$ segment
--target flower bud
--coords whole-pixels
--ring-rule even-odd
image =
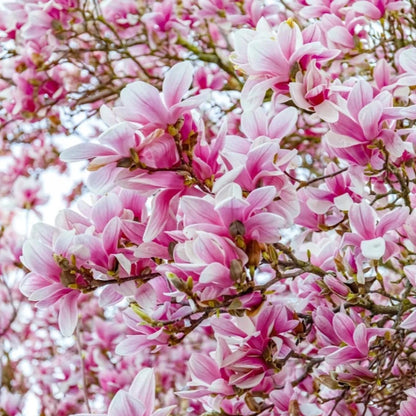
[[[246,252],[248,256],[248,266],[252,266],[256,267],[260,263],[261,257],[261,248],[259,242],[256,240],[251,240],[247,245],[247,250]]]
[[[350,291],[347,286],[340,281],[340,280],[335,277],[331,275],[325,275],[323,279],[325,284],[331,291],[339,296],[344,298],[347,297],[350,292]]]
[[[241,261],[237,259],[232,259],[230,265],[230,277],[232,281],[237,282],[242,280],[243,271],[243,267]]]

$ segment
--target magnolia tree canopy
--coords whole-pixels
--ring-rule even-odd
[[[0,129],[0,416],[47,416],[92,415],[125,416],[414,416],[416,412],[416,100],[416,2],[388,0],[269,0],[40,0],[1,2]],[[49,198],[62,191],[65,200],[55,218],[41,218]],[[84,183],[69,179],[71,162],[80,162],[87,173]],[[53,184],[43,181],[51,171],[59,179]]]

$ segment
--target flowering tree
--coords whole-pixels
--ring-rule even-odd
[[[416,119],[416,2],[391,0],[283,1],[161,0],[21,0],[1,4],[1,143],[0,312],[1,358],[0,415],[66,416],[71,415],[145,416],[190,415],[223,416],[413,416],[416,412],[416,131],[413,124]],[[66,193],[66,208],[58,212],[55,220],[32,224],[53,192],[41,184],[50,170],[67,176],[69,163],[82,161],[89,174],[84,183],[75,183]]]

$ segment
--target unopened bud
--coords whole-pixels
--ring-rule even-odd
[[[246,231],[245,228],[244,224],[240,221],[239,220],[235,220],[230,224],[229,229],[230,235],[233,237],[240,236],[244,236]]]
[[[118,160],[116,166],[119,167],[126,168],[130,168],[132,164],[132,159],[129,157],[125,157]]]
[[[151,318],[144,312],[136,302],[132,302],[129,306],[134,312],[135,313],[146,322],[148,323],[152,323],[153,322]]]
[[[261,404],[256,401],[256,398],[251,395],[247,393],[244,399],[247,406],[250,410],[254,412],[259,413],[261,412],[262,408]]]
[[[246,252],[248,256],[248,266],[253,266],[257,267],[260,262],[261,256],[261,249],[260,245],[257,240],[252,240],[247,244],[247,248]]]
[[[350,291],[348,287],[335,277],[331,275],[325,275],[323,279],[325,284],[329,289],[329,290],[338,295],[341,297],[345,298],[349,295]]]
[[[292,416],[302,416],[302,415],[299,404],[297,400],[291,400],[289,404],[289,415]]]

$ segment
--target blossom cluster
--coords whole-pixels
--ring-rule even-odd
[[[19,210],[37,213],[48,197],[37,180],[43,169],[57,167],[63,174],[67,163],[84,162],[88,173],[84,188],[73,191],[74,204],[58,212],[54,224],[37,223],[26,238],[17,236],[13,209],[1,211],[0,255],[2,272],[0,333],[4,338],[0,411],[10,416],[24,414],[25,396],[34,395],[44,415],[165,416],[169,415],[250,416],[362,416],[413,415],[416,411],[416,265],[416,129],[416,46],[416,4],[412,1],[294,1],[290,4],[257,0],[230,2],[218,0],[106,1],[53,0],[5,4],[11,18],[0,22],[5,41],[2,71],[4,151],[9,161],[0,190],[6,200]],[[67,143],[60,153],[56,134],[82,133],[77,124],[79,117],[90,118],[90,130],[80,144]]]

